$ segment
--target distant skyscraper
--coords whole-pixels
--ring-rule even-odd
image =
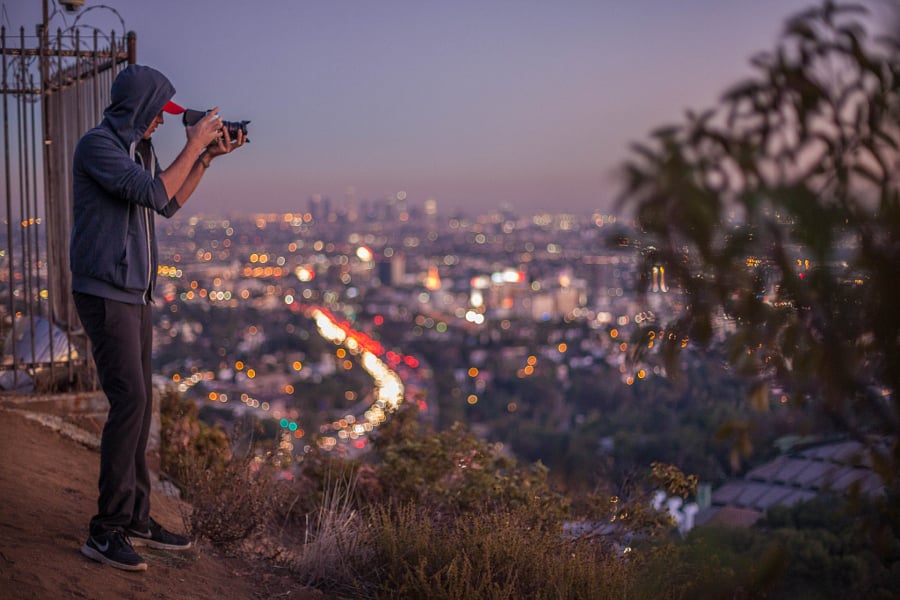
[[[392,285],[398,285],[403,283],[406,273],[406,256],[402,253],[396,253],[391,260],[391,275]]]
[[[396,216],[396,198],[393,194],[384,198],[381,208],[381,218],[387,221],[393,221]]]
[[[309,197],[307,209],[312,216],[314,220],[324,220],[325,216],[323,205],[323,198],[321,194],[314,194]]]
[[[406,273],[406,259],[404,253],[397,253],[392,256],[379,258],[376,263],[377,275],[381,284],[387,286],[396,286],[402,284]]]
[[[348,186],[345,191],[345,198],[347,214],[347,220],[352,223],[357,221],[359,218],[359,211],[358,200],[356,194],[356,189],[352,186]]]

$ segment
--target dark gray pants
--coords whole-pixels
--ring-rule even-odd
[[[73,296],[78,314],[92,344],[93,354],[101,384],[110,406],[108,417],[102,432],[100,459],[98,512],[91,520],[90,527],[92,534],[111,529],[123,529],[130,526],[145,529],[149,522],[150,500],[150,483],[146,454],[152,411],[151,363],[152,329],[150,305],[124,303],[95,296],[75,292]]]

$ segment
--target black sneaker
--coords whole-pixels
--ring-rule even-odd
[[[153,519],[150,517],[148,530],[140,531],[130,527],[126,530],[126,534],[133,545],[138,546],[142,545],[157,549],[176,550],[183,550],[191,547],[191,543],[190,539],[184,536],[173,533],[167,530]]]
[[[90,535],[88,539],[81,549],[82,554],[96,561],[121,569],[129,571],[142,571],[147,569],[148,565],[141,556],[136,553],[122,532],[118,530],[111,530],[104,533]]]

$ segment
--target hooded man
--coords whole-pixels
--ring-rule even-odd
[[[124,570],[146,570],[148,564],[133,550],[133,544],[166,549],[187,549],[192,544],[188,538],[168,531],[150,517],[150,479],[145,455],[152,413],[151,360],[152,338],[151,308],[157,273],[157,245],[153,214],[171,217],[190,197],[213,160],[245,144],[242,130],[233,141],[215,109],[186,130],[186,143],[172,164],[162,171],[150,140],[153,133],[164,121],[163,113],[178,114],[185,110],[171,100],[176,90],[163,74],[147,66],[130,65],[119,73],[111,86],[111,100],[100,123],[79,140],[73,158],[73,225],[70,248],[73,296],[78,315],[90,340],[99,378],[110,408],[101,439],[98,510],[90,522],[90,535],[80,551],[88,557]]]

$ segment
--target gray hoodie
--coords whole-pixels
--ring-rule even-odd
[[[73,291],[85,293],[133,304],[151,303],[157,275],[157,247],[154,223],[154,212],[170,218],[180,207],[174,198],[168,198],[163,182],[158,177],[160,166],[149,141],[141,142],[142,135],[174,94],[175,89],[165,76],[150,67],[131,65],[118,74],[111,88],[111,101],[100,124],[87,132],[76,145],[73,162],[73,226],[70,243],[70,261]],[[144,144],[144,152],[137,153],[138,142]]]

